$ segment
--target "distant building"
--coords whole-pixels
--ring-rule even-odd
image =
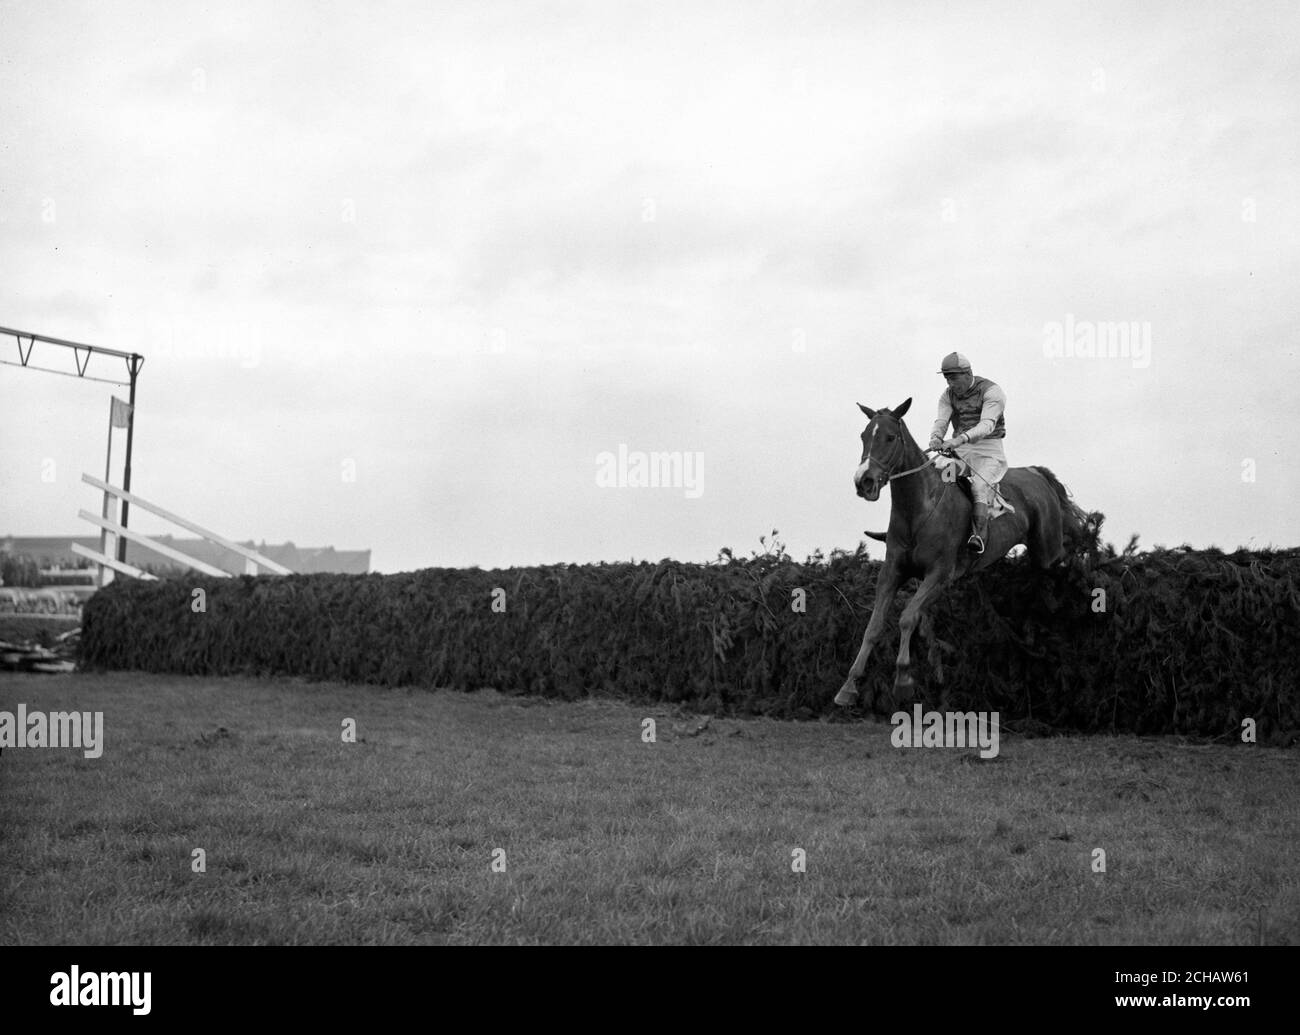
[[[257,543],[250,540],[239,543],[298,573],[328,573],[365,574],[369,572],[371,550],[337,550],[332,547],[300,548],[291,542],[280,545]],[[87,562],[70,549],[74,542],[96,551],[100,549],[99,536],[37,537],[0,537],[0,553],[32,556],[43,567],[78,567]],[[244,573],[245,559],[232,551],[203,539],[179,539],[164,534],[150,537],[195,559],[237,575]],[[170,569],[182,571],[187,569],[173,560],[134,542],[127,542],[126,563],[160,573]]]

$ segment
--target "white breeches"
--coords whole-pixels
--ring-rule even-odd
[[[1003,439],[985,439],[956,447],[954,453],[973,468],[972,483],[972,490],[975,501],[986,505],[992,503],[994,488],[1008,470],[1008,466],[1003,447]]]

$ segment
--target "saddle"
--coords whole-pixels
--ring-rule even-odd
[[[974,505],[973,487],[974,485],[972,469],[968,463],[958,457],[953,457],[953,462],[957,465],[958,471],[955,481],[969,502]],[[1015,508],[1002,496],[1000,483],[994,486],[993,499],[990,505],[989,513],[990,521],[1005,513],[1015,513]]]

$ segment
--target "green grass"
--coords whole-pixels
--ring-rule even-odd
[[[563,704],[528,698],[260,680],[82,673],[66,676],[0,675],[0,709],[104,711],[105,753],[93,761],[75,750],[5,750],[0,762],[0,944],[507,943],[1300,944],[1300,797],[1295,754],[1275,748],[1204,746],[1169,738],[1020,739],[1004,734],[998,759],[981,762],[973,750],[895,750],[886,724],[713,720],[705,730],[666,709],[602,700]],[[357,720],[359,743],[341,743],[343,718]],[[657,719],[658,743],[641,742],[644,717]],[[191,872],[194,848],[206,850],[207,873]],[[791,872],[793,849],[807,853],[807,873]],[[1106,850],[1106,873],[1092,872],[1093,848]],[[497,848],[505,850],[506,873],[489,868]]]

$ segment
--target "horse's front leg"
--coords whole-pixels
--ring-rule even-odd
[[[914,596],[904,609],[900,619],[900,646],[897,661],[895,689],[908,689],[915,684],[911,674],[910,649],[910,640],[923,610],[934,597],[938,595],[949,581],[951,570],[943,565],[929,570],[924,576]]]
[[[865,632],[859,651],[846,680],[834,699],[836,704],[845,707],[852,705],[859,693],[858,684],[865,673],[867,661],[874,645],[880,636],[901,579],[899,573],[897,563],[887,556],[878,577],[873,611]]]

